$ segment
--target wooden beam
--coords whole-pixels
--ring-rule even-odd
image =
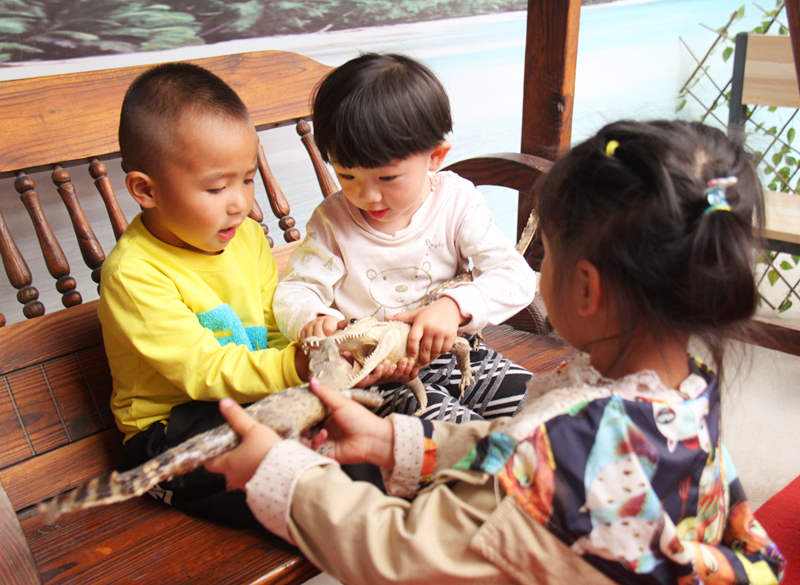
[[[552,160],[563,150],[570,146],[581,0],[528,0],[528,13],[523,98],[521,152]],[[522,231],[533,206],[531,198],[521,194],[518,217],[518,236]]]
[[[789,25],[790,36],[792,40],[792,44],[795,67],[797,74],[798,83],[800,86],[800,0],[785,0],[786,13]]]

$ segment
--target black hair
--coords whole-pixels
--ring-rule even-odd
[[[209,114],[241,121],[250,121],[248,109],[235,91],[215,74],[200,66],[184,62],[160,64],[149,69],[137,77],[127,89],[122,105],[118,135],[123,166],[126,172],[136,171],[151,172],[169,155],[175,125],[184,114]]]
[[[747,153],[721,131],[703,124],[677,121],[619,122],[607,125],[593,137],[573,148],[543,178],[536,199],[542,228],[551,243],[554,264],[561,277],[580,259],[588,260],[597,267],[604,284],[616,302],[621,330],[629,343],[638,322],[644,320],[660,341],[672,331],[696,336],[705,343],[721,376],[724,338],[736,329],[745,329],[757,306],[758,295],[754,275],[754,261],[762,243],[760,236],[764,222],[763,190]],[[708,180],[732,176],[738,181],[724,190],[730,209],[712,209],[707,199]]]
[[[436,147],[452,129],[452,123],[449,100],[443,87],[434,74],[422,64],[404,55],[367,53],[349,61],[334,70],[323,79],[316,89],[312,108],[315,141],[325,162],[333,161],[346,168],[375,168]]]

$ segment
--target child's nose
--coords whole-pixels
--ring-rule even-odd
[[[373,186],[369,185],[364,185],[361,190],[361,198],[367,202],[380,201],[382,197],[379,189]]]
[[[229,213],[233,215],[242,213],[244,211],[248,211],[252,203],[249,193],[249,189],[245,186],[235,189],[231,189],[232,196],[229,202],[228,209]]]

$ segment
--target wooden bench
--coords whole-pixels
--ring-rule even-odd
[[[79,583],[194,584],[301,583],[319,573],[296,549],[263,531],[233,530],[185,515],[146,496],[111,506],[90,509],[64,516],[50,527],[36,512],[36,505],[117,466],[121,461],[121,437],[109,408],[111,382],[94,301],[84,303],[80,292],[94,290],[105,255],[131,218],[124,213],[111,184],[117,150],[118,113],[125,89],[144,66],[0,82],[0,179],[13,177],[15,192],[0,192],[0,255],[24,319],[0,327],[0,501],[0,579],[4,583]],[[296,54],[271,51],[194,60],[230,82],[249,107],[259,131],[294,123],[307,149],[323,196],[337,189],[313,143],[307,119],[311,89],[330,68]],[[525,331],[535,323],[525,311],[510,323],[486,331],[487,343],[535,372],[553,368],[571,352],[559,339]],[[478,184],[501,184],[530,194],[535,179],[549,163],[529,155],[500,155],[456,163],[453,168]],[[290,214],[290,208],[262,151],[259,163],[267,200],[257,200],[251,216],[266,222],[260,208],[271,208],[285,244],[273,248],[282,267],[301,235]],[[66,309],[43,305],[38,291],[53,284],[35,280],[12,232],[39,243],[45,264]],[[54,201],[60,206],[56,191],[69,212],[70,226],[65,232],[53,228],[47,218]],[[101,197],[108,216],[107,225],[91,224],[84,212],[85,202]],[[87,165],[98,191],[76,193],[74,174]],[[13,205],[24,205],[31,220],[10,226],[4,220]],[[92,276],[87,283],[73,276],[82,262]],[[33,171],[51,171],[52,185],[41,179],[34,185]]]

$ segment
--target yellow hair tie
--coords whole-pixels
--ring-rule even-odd
[[[607,144],[605,149],[608,156],[614,156],[616,150],[620,145],[618,141],[614,140],[610,140]]]

